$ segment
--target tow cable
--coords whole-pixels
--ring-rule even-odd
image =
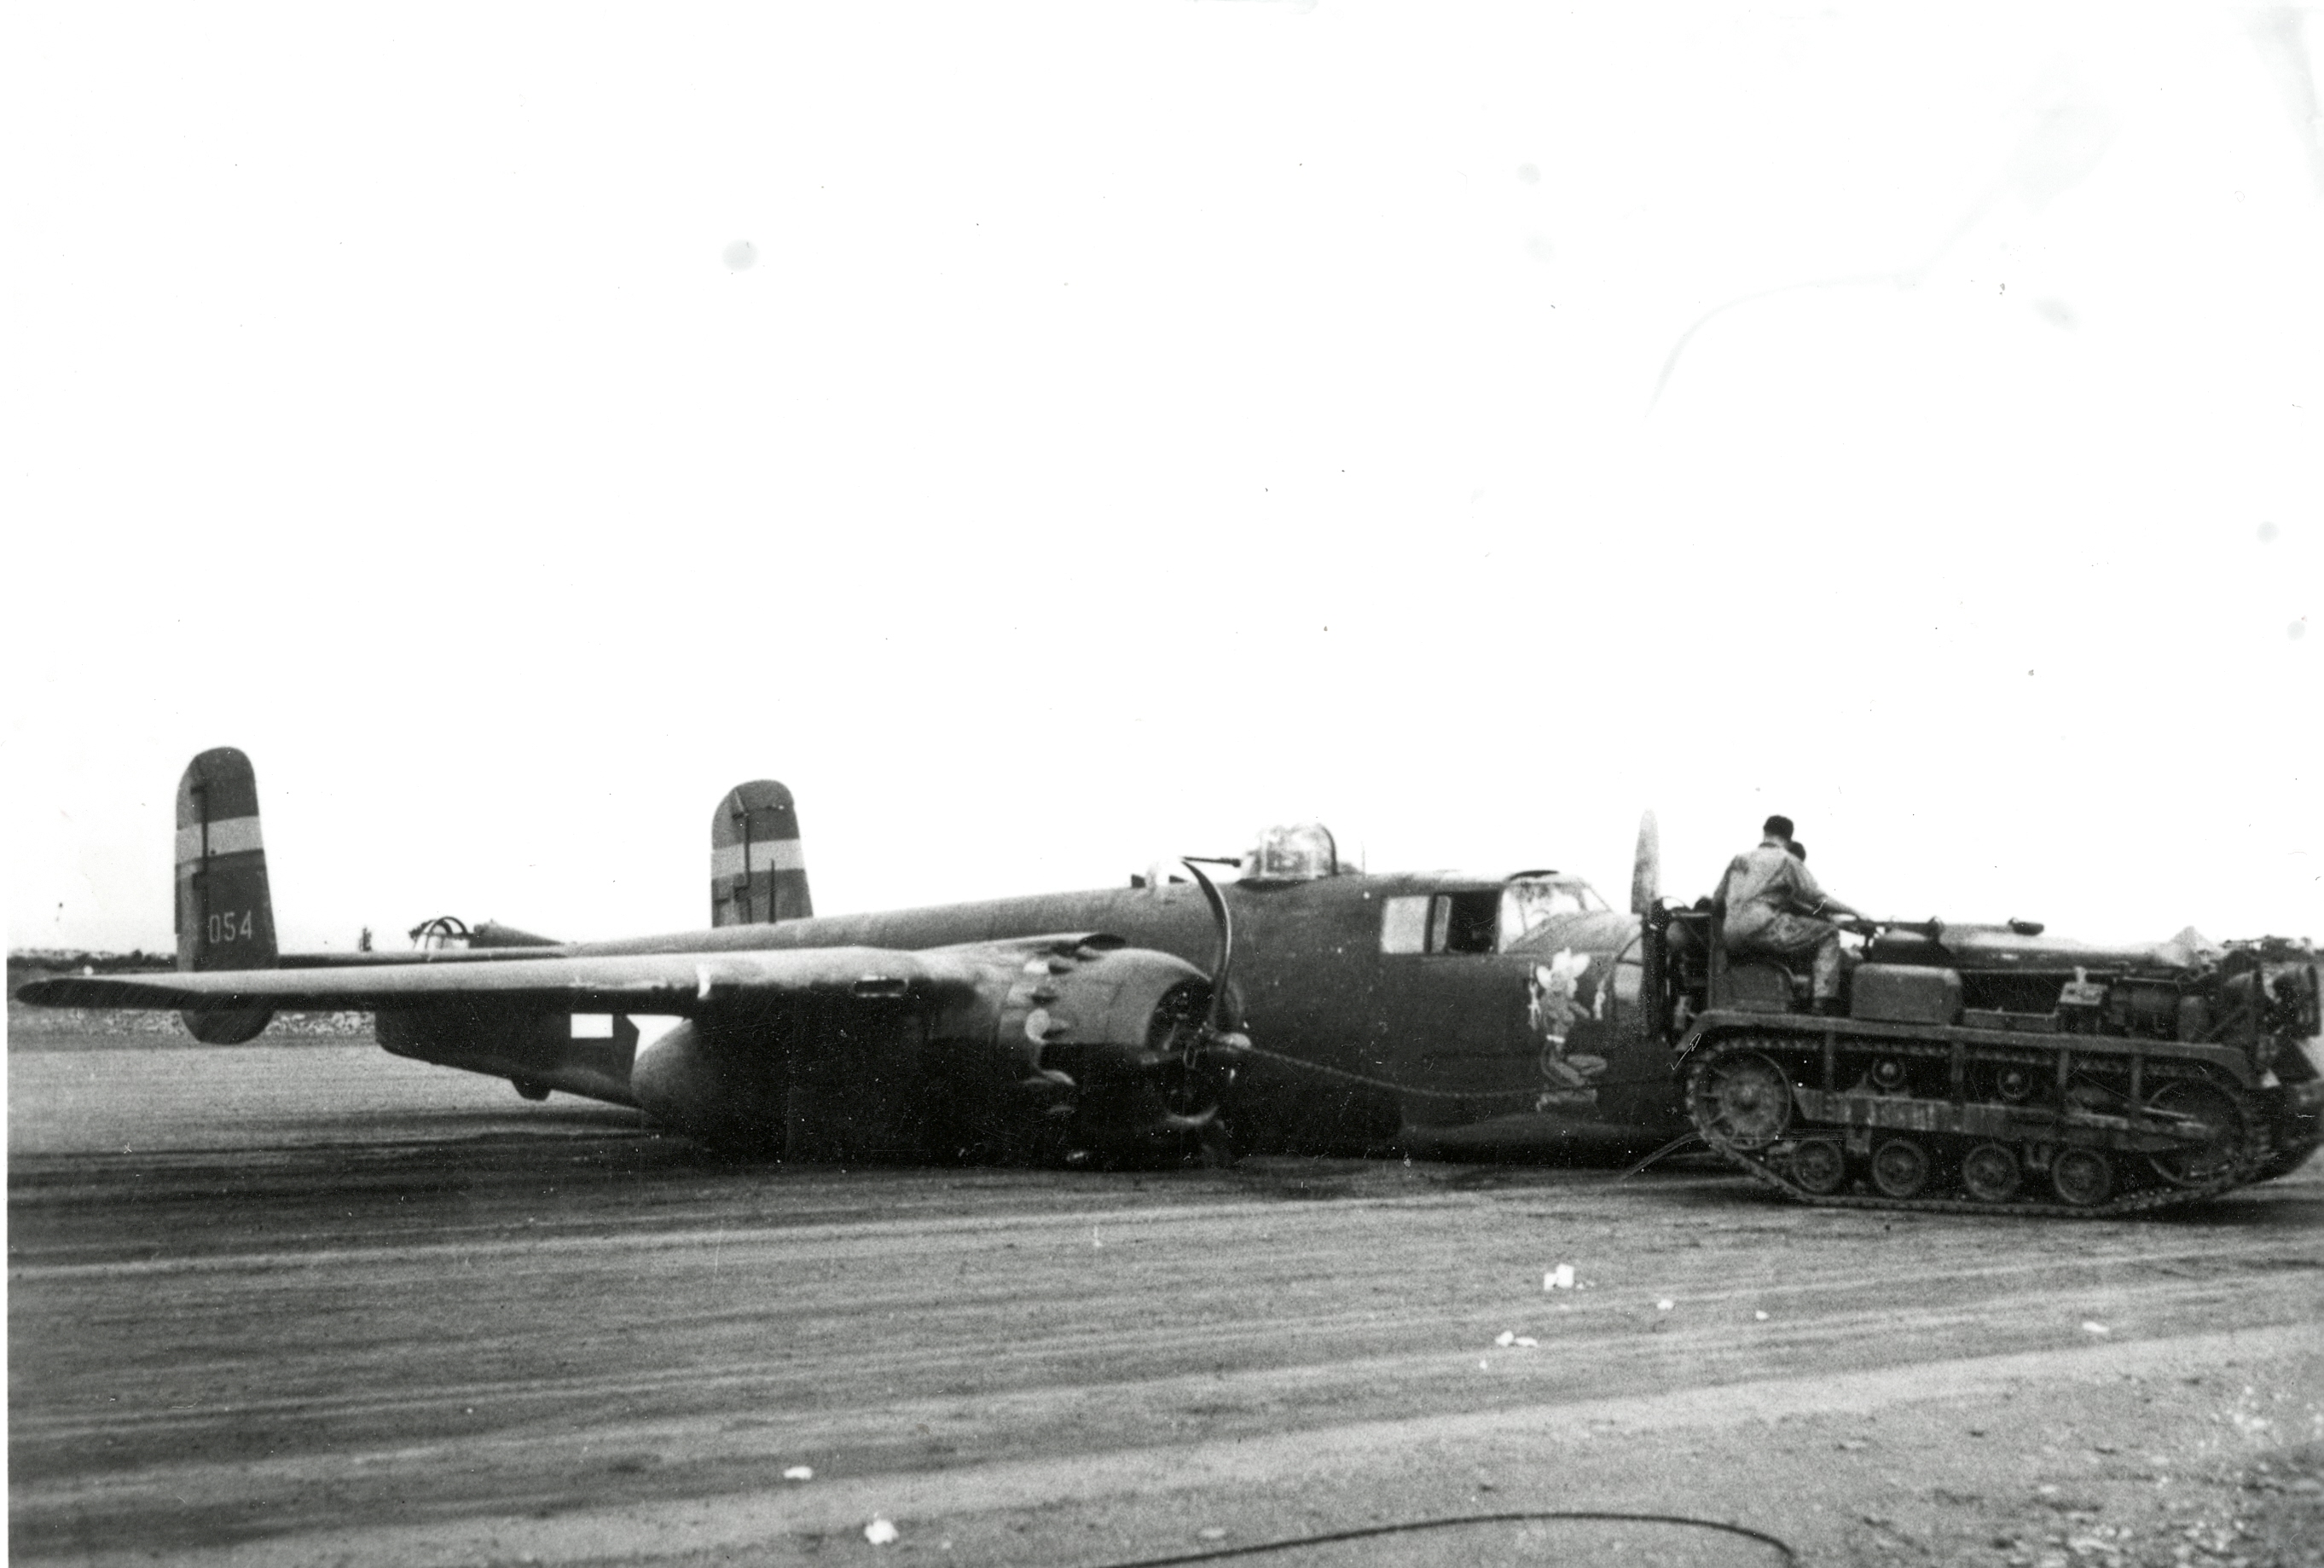
[[[1561,1521],[1665,1525],[1725,1533],[1759,1543],[1780,1554],[1784,1564],[1797,1564],[1799,1558],[1792,1546],[1775,1536],[1737,1524],[1674,1515],[1590,1510],[1550,1510],[1484,1513],[1409,1521],[1298,1536],[1240,1546],[1215,1546],[1185,1554],[1108,1563],[1099,1568],[1167,1568],[1351,1541],[1477,1525]]]

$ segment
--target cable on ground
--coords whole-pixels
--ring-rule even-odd
[[[1477,1514],[1397,1523],[1286,1538],[1248,1545],[1212,1547],[1189,1553],[1103,1564],[1101,1568],[1167,1568],[1317,1545],[1472,1525],[1557,1521],[1656,1524],[1724,1532],[1773,1547],[1788,1565],[1800,1561],[1794,1548],[1775,1536],[1744,1526],[1715,1520],[1672,1515],[1589,1510],[1531,1510]]]

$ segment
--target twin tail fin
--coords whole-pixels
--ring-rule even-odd
[[[254,772],[247,756],[235,748],[217,748],[196,755],[180,779],[176,805],[174,913],[178,968],[182,971],[272,969],[279,957]],[[271,1006],[237,1006],[181,1014],[191,1034],[207,1044],[238,1044],[255,1037],[272,1018]]]
[[[779,782],[760,779],[739,785],[721,799],[712,822],[711,909],[713,927],[772,922],[811,916],[812,905],[801,847],[798,816],[791,792]]]

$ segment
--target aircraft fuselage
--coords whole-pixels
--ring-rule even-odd
[[[1251,1147],[1514,1155],[1648,1147],[1686,1130],[1664,1047],[1638,1015],[1638,921],[1600,908],[1553,915],[1519,935],[1491,927],[1508,885],[1499,880],[1434,873],[1336,875],[1305,881],[1232,881],[1223,888],[1236,931],[1230,1010],[1257,1050],[1239,1075],[1230,1119]],[[1208,968],[1215,960],[1216,929],[1197,888],[1175,881],[1152,886],[1039,895],[576,945],[558,951],[581,957],[847,946],[908,951],[1065,932],[1103,932]],[[1471,919],[1466,945],[1456,920],[1464,903]]]

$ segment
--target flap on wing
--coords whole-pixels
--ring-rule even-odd
[[[20,1001],[42,1006],[207,1010],[255,1003],[290,1010],[376,1011],[461,999],[526,1004],[554,1010],[693,1015],[711,1008],[798,996],[933,1000],[974,987],[979,972],[967,953],[914,953],[861,947],[519,959],[475,964],[416,964],[322,969],[180,972],[143,974],[60,976],[26,984],[15,992]]]

